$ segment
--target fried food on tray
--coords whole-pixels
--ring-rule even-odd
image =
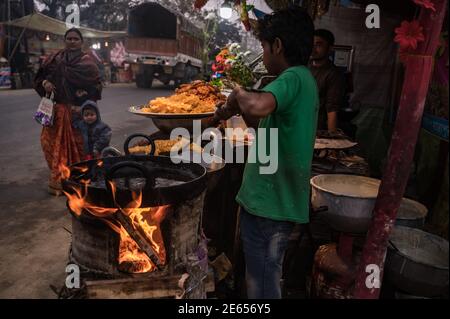
[[[177,89],[175,94],[169,97],[160,97],[150,101],[142,110],[143,112],[168,114],[173,113],[190,114],[194,114],[214,112],[217,104],[220,102],[226,102],[226,97],[216,88],[203,81],[195,81],[191,83],[182,85]]]
[[[189,149],[198,152],[202,153],[202,148],[196,144],[192,142],[191,144],[189,140],[182,138],[174,140],[154,140],[156,146],[155,155],[157,156],[162,154],[166,154],[171,152],[172,148],[176,151],[182,150],[185,146],[189,144]],[[147,155],[150,154],[151,146],[149,145],[138,145],[133,147],[129,148],[129,152],[132,154],[143,154]]]

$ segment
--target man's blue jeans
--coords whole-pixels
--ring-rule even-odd
[[[294,222],[277,221],[252,215],[241,208],[240,221],[240,228],[246,265],[246,273],[247,295],[249,299],[281,299],[281,292],[280,281],[282,274],[282,265],[284,256],[288,243],[288,239],[294,227]]]

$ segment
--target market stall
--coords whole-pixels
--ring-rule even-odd
[[[207,129],[217,107],[224,103],[235,86],[239,85],[251,90],[259,90],[273,79],[252,67],[237,44],[225,47],[216,57],[211,81],[195,81],[182,85],[170,96],[153,99],[142,105],[130,106],[127,111],[152,121],[160,131],[152,135],[134,134],[126,141],[123,154],[117,151],[103,154],[103,158],[76,164],[64,169],[66,176],[64,186],[75,232],[72,240],[71,259],[90,275],[80,293],[90,298],[119,297],[149,297],[205,298],[210,293],[223,298],[245,296],[245,267],[239,236],[239,205],[234,201],[242,181],[245,158],[254,141],[251,129],[255,123],[246,122],[237,114],[214,130]],[[428,212],[428,208],[416,201],[405,197],[405,190],[431,70],[432,57],[444,15],[446,0],[435,0],[436,14],[422,9],[420,19],[427,31],[426,44],[417,48],[401,47],[407,57],[404,87],[387,163],[382,179],[374,178],[357,142],[341,132],[317,132],[312,169],[310,211],[310,223],[298,225],[291,237],[284,265],[284,281],[287,285],[298,280],[306,288],[303,297],[344,299],[351,298],[379,298],[381,284],[399,297],[443,298],[448,288],[448,242],[423,230]],[[311,1],[309,8],[315,17],[325,16],[330,1]],[[377,266],[381,273],[373,287],[366,286],[367,265]],[[240,1],[242,22],[247,30],[254,28],[245,1]],[[284,4],[266,1],[275,10]],[[409,105],[417,106],[414,113],[408,109]],[[207,1],[195,1],[199,8]],[[416,81],[423,73],[426,81]],[[382,277],[382,269],[386,269],[386,278]]]

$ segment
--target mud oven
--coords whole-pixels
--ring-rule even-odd
[[[208,263],[206,241],[202,231],[201,222],[204,199],[207,187],[206,169],[199,164],[189,163],[173,164],[169,157],[129,155],[121,157],[111,157],[79,163],[63,170],[65,179],[63,185],[69,211],[72,216],[72,241],[69,256],[69,263],[79,266],[82,286],[76,292],[66,289],[59,296],[65,298],[77,297],[84,298],[206,298],[206,292],[214,291],[214,279],[212,273],[208,271]]]

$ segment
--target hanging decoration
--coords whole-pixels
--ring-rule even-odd
[[[399,43],[400,50],[405,51],[416,50],[418,43],[424,41],[425,39],[423,32],[423,28],[416,19],[411,22],[405,21],[401,22],[401,26],[395,29],[396,36],[394,40],[395,42]]]
[[[328,12],[330,5],[331,0],[304,0],[301,2],[301,6],[305,9],[311,17],[313,19],[319,18]],[[287,8],[293,4],[293,3],[298,1],[286,0],[266,0],[267,5],[273,10],[276,11]],[[349,1],[345,0],[345,4]]]
[[[253,6],[247,6],[247,1],[245,0],[237,0],[236,3],[236,4],[240,4],[240,17],[243,24],[247,32],[251,30],[251,26],[249,18],[249,10],[253,9]]]
[[[407,58],[411,52],[417,49],[418,43],[425,41],[425,36],[423,32],[423,28],[417,20],[414,20],[410,22],[406,21],[402,21],[401,26],[395,29],[396,36],[393,40],[399,44],[399,57],[402,62],[406,63]],[[436,11],[435,6],[432,0],[410,0],[424,9],[433,11],[434,12]]]
[[[256,18],[259,20],[259,19],[263,19],[266,14],[266,13],[253,7],[251,11],[252,11]]]
[[[195,0],[194,3],[194,8],[196,9],[200,9],[204,7],[208,1],[209,0]]]
[[[429,9],[435,12],[436,10],[433,2],[431,1],[433,0],[412,0],[415,4],[427,9]]]

